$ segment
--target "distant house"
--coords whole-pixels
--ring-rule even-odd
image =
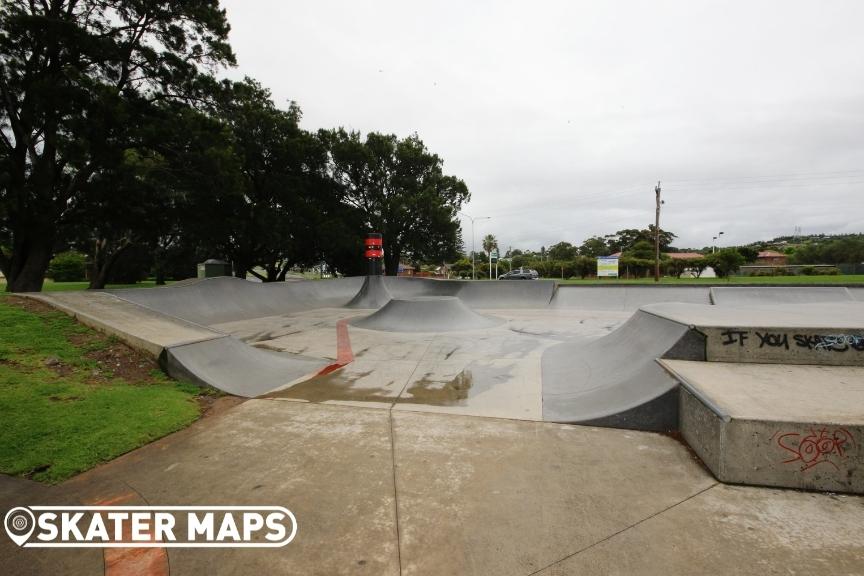
[[[409,264],[400,263],[398,269],[397,276],[416,276],[416,271],[415,267],[414,267]]]
[[[786,266],[788,258],[786,254],[770,250],[766,250],[764,251],[760,251],[755,262],[756,265],[779,266]]]
[[[690,260],[704,257],[704,255],[700,253],[692,252],[674,252],[672,253],[665,253],[664,255],[674,260]]]

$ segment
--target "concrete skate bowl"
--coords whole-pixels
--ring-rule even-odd
[[[341,279],[265,284],[225,277],[160,288],[110,291],[113,296],[156,313],[207,329],[208,337],[164,346],[159,360],[169,374],[212,386],[235,395],[253,397],[297,390],[296,399],[329,401],[324,381],[353,370],[353,379],[370,383],[373,392],[365,397],[394,406],[403,401],[413,409],[446,390],[456,395],[434,408],[459,410],[474,397],[496,407],[496,394],[507,388],[513,399],[536,407],[519,412],[489,412],[495,416],[653,430],[673,429],[677,420],[677,382],[655,362],[660,358],[705,360],[705,332],[696,318],[716,318],[706,310],[739,310],[738,316],[747,316],[746,307],[782,303],[790,310],[816,303],[861,306],[853,291],[770,288],[765,290],[699,286],[560,286],[552,281],[473,282],[390,277]],[[335,401],[357,399],[353,396],[331,398]],[[474,381],[474,390],[464,388]]]
[[[397,332],[442,332],[484,329],[503,323],[502,319],[481,315],[471,309],[461,300],[454,296],[426,296],[400,299],[391,299],[379,310],[370,315],[351,322],[354,326],[367,329]]]

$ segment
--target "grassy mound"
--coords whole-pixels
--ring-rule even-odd
[[[26,476],[39,481],[57,482],[184,427],[196,420],[201,412],[196,398],[202,391],[199,387],[168,379],[153,361],[119,342],[81,325],[68,316],[32,300],[7,296],[0,298],[0,472]]]

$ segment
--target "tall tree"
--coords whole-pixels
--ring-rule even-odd
[[[484,236],[482,242],[483,248],[487,255],[494,249],[498,247],[498,243],[496,238],[493,234],[488,234]]]
[[[242,198],[226,216],[232,225],[226,249],[234,265],[235,276],[244,277],[249,273],[266,282],[283,280],[289,268],[297,264],[311,264],[320,260],[323,246],[317,240],[319,224],[332,215],[333,199],[339,195],[327,172],[327,156],[323,143],[314,135],[300,129],[301,110],[292,102],[286,110],[280,109],[273,102],[269,91],[248,77],[243,82],[225,83],[222,98],[216,112],[228,125],[241,171]]]
[[[552,246],[548,249],[549,255],[551,259],[561,261],[567,261],[575,259],[578,249],[568,242],[562,241]]]
[[[630,250],[637,242],[648,242],[653,244],[655,240],[655,226],[652,224],[645,229],[625,229],[617,231],[616,233],[605,237],[608,248],[611,253]],[[676,235],[670,232],[660,229],[660,249],[664,251],[668,249],[676,237]]]
[[[405,257],[415,261],[437,261],[456,258],[461,249],[461,238],[457,210],[471,197],[463,180],[443,174],[443,160],[430,152],[416,134],[400,140],[397,136],[371,132],[364,140],[359,133],[338,129],[318,133],[330,151],[330,174],[344,194],[344,201],[362,214],[366,230],[384,234],[384,262],[387,275],[397,275],[400,258]]]
[[[137,0],[48,0],[41,2],[6,0],[0,7],[0,163],[4,174],[0,180],[0,266],[8,280],[7,291],[39,291],[55,245],[78,223],[71,219],[79,204],[87,204],[99,174],[116,168],[126,160],[128,151],[141,146],[141,131],[160,104],[174,101],[197,102],[203,97],[202,88],[208,85],[205,67],[233,63],[233,55],[227,42],[229,26],[217,0]],[[106,201],[120,212],[126,207],[126,198],[111,194]]]
[[[610,250],[604,238],[598,236],[594,236],[585,240],[579,248],[579,255],[594,258],[607,255],[615,252]]]
[[[125,260],[128,254],[145,252],[150,258],[138,262],[152,265],[158,282],[163,281],[169,255],[191,250],[194,246],[203,247],[206,254],[225,257],[224,241],[231,234],[227,223],[242,195],[238,162],[228,133],[219,121],[186,106],[175,106],[150,122],[140,148],[127,150],[122,164],[109,170],[103,169],[94,175],[87,195],[67,217],[73,223],[75,246],[88,254],[91,265],[90,288],[102,288],[114,275],[114,268]],[[121,210],[113,200],[117,197],[125,200]]]

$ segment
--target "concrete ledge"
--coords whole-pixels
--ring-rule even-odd
[[[644,306],[642,310],[692,327],[704,334],[706,341],[706,359],[710,362],[768,363],[787,364],[810,364],[834,366],[864,366],[864,306],[858,301],[815,303],[804,306],[791,304],[766,305],[749,307],[707,306],[688,304],[656,304]]]
[[[864,494],[864,369],[843,367],[762,365],[743,365],[663,360],[660,364],[681,382],[679,423],[682,435],[718,479],[724,482]]]
[[[50,294],[40,293],[28,293],[19,295],[41,301],[75,318],[83,324],[117,338],[131,346],[158,358],[165,348],[224,337],[222,333],[178,318],[174,318],[103,292],[59,292]]]

